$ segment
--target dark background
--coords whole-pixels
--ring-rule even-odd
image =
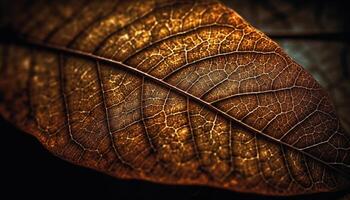
[[[54,156],[44,149],[36,139],[29,135],[20,131],[0,117],[0,155],[1,177],[0,196],[10,195],[11,199],[18,197],[34,198],[39,197],[48,199],[53,197],[72,198],[77,197],[81,199],[97,196],[101,199],[150,199],[154,198],[171,199],[282,199],[277,197],[264,197],[246,194],[240,194],[229,191],[212,188],[195,186],[173,186],[156,184],[143,181],[130,181],[116,179],[95,171],[73,165]],[[349,104],[350,100],[349,73],[349,43],[348,14],[345,1],[296,0],[292,1],[276,0],[261,1],[257,0],[241,0],[229,1],[223,1],[231,7],[253,25],[264,32],[279,43],[293,58],[311,72],[320,83],[328,89],[334,99],[338,112],[346,127],[348,123]],[[341,191],[334,193],[292,197],[286,199],[341,199],[348,191]],[[336,93],[341,95],[332,95]],[[5,10],[2,6],[1,10]]]

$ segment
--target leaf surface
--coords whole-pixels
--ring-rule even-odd
[[[290,59],[277,44],[243,20],[237,13],[217,2],[205,1],[192,2],[186,1],[93,1],[89,2],[75,1],[65,3],[53,1],[49,3],[40,2],[17,9],[10,22],[19,40],[3,43],[0,88],[2,98],[0,110],[4,117],[40,140],[51,152],[68,161],[104,172],[119,178],[140,179],[169,184],[183,184],[208,185],[237,191],[273,195],[291,195],[331,191],[347,186],[350,172],[350,141],[341,126],[328,95],[307,71]]]
[[[255,0],[249,0],[245,1],[224,1],[228,6],[233,8],[256,27],[273,39],[297,62],[313,75],[314,78],[328,91],[335,106],[338,116],[347,132],[350,132],[349,110],[350,106],[347,102],[350,98],[350,93],[349,60],[350,56],[349,49],[347,22],[346,10],[343,2],[339,0],[331,1],[320,1],[316,0],[306,1],[288,1],[270,0],[262,2]]]

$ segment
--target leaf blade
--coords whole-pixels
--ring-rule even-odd
[[[232,134],[231,128],[231,122],[226,121],[222,118],[222,115],[231,120],[235,121],[235,124],[240,124],[244,129],[248,129],[250,132],[253,132],[251,136],[246,131],[234,126],[234,129],[236,134],[246,135],[245,137],[249,138],[247,142],[248,146],[253,145],[249,148],[256,148],[254,150],[248,148],[246,151],[238,153],[243,155],[248,154],[247,157],[253,157],[252,160],[258,160],[257,165],[254,164],[244,164],[244,166],[251,166],[256,174],[263,180],[264,183],[261,186],[263,189],[260,190],[248,189],[253,180],[248,181],[250,179],[246,177],[254,176],[254,173],[247,171],[243,168],[240,169],[239,173],[236,172],[228,187],[226,187],[238,191],[265,193],[264,194],[278,194],[283,195],[283,194],[298,194],[298,193],[308,193],[309,192],[323,191],[335,187],[336,184],[329,180],[334,179],[333,175],[329,174],[330,179],[328,180],[328,184],[333,185],[333,186],[327,186],[327,184],[323,186],[323,189],[317,188],[316,186],[313,186],[311,188],[306,187],[306,188],[293,186],[294,188],[290,190],[282,190],[289,184],[283,183],[281,187],[278,183],[277,187],[270,183],[271,182],[277,181],[279,177],[281,180],[285,180],[285,179],[292,180],[296,175],[291,175],[293,173],[289,170],[296,170],[296,166],[290,168],[288,167],[290,164],[280,164],[276,166],[283,166],[283,169],[278,172],[272,172],[266,169],[273,167],[263,162],[263,163],[260,163],[260,157],[263,157],[268,160],[269,157],[260,152],[259,148],[268,148],[266,146],[272,146],[266,151],[277,152],[276,154],[282,154],[282,160],[289,161],[290,159],[285,158],[285,153],[280,153],[285,151],[284,148],[278,148],[269,143],[266,145],[267,141],[262,141],[257,139],[256,133],[258,133],[275,141],[278,141],[279,144],[294,148],[295,151],[295,147],[291,144],[285,143],[283,141],[276,140],[276,136],[273,136],[266,134],[255,127],[260,127],[257,124],[251,123],[250,125],[249,123],[243,122],[243,120],[237,120],[235,114],[228,113],[223,106],[227,105],[227,103],[220,106],[214,106],[209,103],[208,99],[206,99],[206,95],[198,95],[195,92],[201,89],[204,89],[199,87],[191,92],[187,92],[187,90],[181,88],[181,86],[174,86],[176,82],[175,80],[173,83],[168,83],[171,82],[171,78],[162,80],[164,78],[164,71],[158,69],[164,69],[167,73],[171,67],[154,67],[152,63],[145,64],[146,61],[143,60],[144,57],[149,58],[152,55],[152,51],[162,49],[161,47],[153,47],[158,44],[149,43],[153,45],[147,47],[145,50],[141,50],[139,52],[132,54],[133,56],[131,59],[123,59],[121,57],[115,57],[115,56],[124,56],[118,53],[111,53],[115,51],[107,50],[109,47],[101,48],[100,53],[104,56],[99,55],[99,53],[97,55],[91,54],[89,52],[79,51],[63,47],[62,45],[54,48],[64,50],[64,52],[74,53],[74,54],[80,54],[92,58],[107,61],[110,63],[117,63],[119,67],[110,69],[109,73],[106,74],[115,74],[117,70],[120,74],[125,74],[123,69],[128,68],[130,71],[137,71],[138,74],[141,74],[143,77],[146,77],[168,88],[168,89],[163,89],[157,85],[154,85],[154,83],[148,83],[147,86],[149,88],[147,91],[156,91],[159,90],[161,94],[151,93],[153,97],[149,97],[144,103],[148,102],[149,105],[141,106],[141,110],[150,116],[146,117],[146,124],[149,124],[144,127],[146,131],[141,131],[143,126],[138,124],[138,120],[132,122],[132,120],[130,121],[130,116],[125,115],[123,119],[123,115],[118,115],[118,112],[115,111],[110,111],[112,114],[119,117],[116,117],[119,120],[125,119],[127,122],[124,123],[129,123],[129,125],[123,128],[132,128],[131,130],[135,130],[144,136],[144,132],[147,132],[147,126],[153,131],[150,131],[153,136],[150,137],[148,136],[145,138],[152,141],[154,138],[158,138],[158,134],[155,133],[159,132],[160,129],[162,137],[170,137],[169,135],[177,135],[177,136],[171,136],[172,139],[164,139],[159,142],[159,144],[166,145],[163,148],[157,147],[166,153],[160,153],[160,158],[158,157],[155,158],[153,157],[149,160],[156,159],[156,160],[161,158],[161,160],[165,161],[166,163],[170,163],[170,166],[176,166],[181,163],[184,158],[186,160],[186,153],[193,154],[193,149],[200,149],[201,155],[200,156],[202,159],[201,164],[195,162],[189,162],[189,165],[203,165],[203,163],[210,163],[206,165],[209,165],[208,169],[205,170],[209,171],[208,174],[204,173],[204,175],[216,176],[217,178],[224,177],[223,173],[227,173],[227,170],[233,170],[225,159],[221,159],[220,156],[216,156],[214,149],[225,149],[225,145],[219,147],[217,145],[209,144],[207,145],[205,139],[215,143],[216,140],[218,142],[221,141],[219,139],[208,139],[206,134],[212,135],[216,135],[218,138],[220,134],[217,134],[221,132],[215,129],[220,129],[220,126],[225,134],[229,133],[230,136],[229,139],[230,142],[226,141],[226,138],[224,143],[231,148],[231,136],[236,137]],[[238,65],[235,67],[239,68],[238,62],[242,62],[244,64],[253,63],[253,65],[259,65],[259,67],[255,66],[256,69],[260,69],[264,67],[261,63],[266,63],[267,64],[271,63],[269,62],[270,57],[264,61],[264,58],[257,56],[255,54],[266,54],[266,52],[269,53],[269,49],[273,52],[272,54],[279,54],[280,58],[282,58],[282,61],[273,61],[278,64],[285,62],[286,66],[283,68],[288,69],[288,68],[297,69],[297,72],[300,72],[303,76],[302,80],[311,81],[311,87],[315,87],[317,92],[319,87],[308,74],[304,72],[299,66],[295,64],[277,46],[276,44],[270,41],[268,38],[261,34],[263,34],[254,30],[253,28],[245,24],[236,14],[232,12],[230,13],[233,16],[232,19],[239,20],[237,27],[245,27],[243,33],[246,31],[249,33],[247,35],[242,34],[240,35],[240,32],[237,33],[238,36],[242,36],[228,41],[239,41],[235,46],[229,46],[228,50],[238,49],[238,53],[243,54],[243,56],[240,55],[239,58],[236,58],[236,64]],[[88,97],[84,97],[84,92],[79,91],[79,90],[85,91],[84,87],[78,90],[79,95],[72,93],[72,95],[68,95],[73,97],[70,97],[72,99],[74,96],[75,100],[71,100],[72,102],[68,99],[65,100],[65,95],[63,95],[63,100],[66,101],[66,110],[69,110],[67,104],[72,104],[77,113],[82,112],[82,113],[76,114],[76,116],[72,118],[79,119],[73,123],[69,120],[69,114],[68,117],[68,121],[65,124],[68,125],[68,134],[70,138],[73,141],[77,140],[73,138],[73,132],[70,129],[71,125],[74,129],[80,130],[80,129],[94,129],[94,127],[91,127],[91,123],[101,123],[101,120],[94,122],[94,119],[90,119],[90,116],[88,115],[84,117],[85,113],[91,113],[91,110],[79,110],[77,108],[81,107],[80,103],[77,107],[76,102],[86,101],[86,99],[94,98],[89,96]],[[182,112],[190,113],[192,110],[199,113],[193,114],[193,119],[196,115],[200,115],[202,108],[199,107],[195,102],[194,105],[191,105],[193,109],[185,111],[183,107],[186,104],[182,97],[178,96],[179,93],[188,98],[190,98],[198,103],[205,105],[205,107],[210,107],[212,111],[208,111],[209,114],[207,114],[209,117],[208,118],[212,125],[212,128],[206,131],[206,129],[200,129],[194,131],[193,128],[189,127],[189,124],[191,124],[191,114],[188,120],[188,117],[182,115]],[[78,87],[81,87],[80,84],[83,84],[79,82],[83,82],[84,78],[81,78],[87,74],[90,74],[90,64],[82,61],[74,61],[74,59],[66,59],[70,61],[70,64],[67,64],[64,69],[67,70],[66,68],[71,69],[65,72],[72,77],[65,80],[61,80],[60,83],[67,82],[67,83],[71,82],[71,88]],[[161,129],[162,126],[161,124],[157,127],[152,126],[152,123],[157,122],[158,119],[158,124],[160,119],[162,121],[162,119],[169,118],[167,116],[157,116],[157,113],[153,113],[153,115],[149,115],[149,111],[151,113],[159,108],[154,107],[152,112],[147,106],[152,107],[154,103],[156,105],[156,102],[153,103],[149,103],[155,101],[153,98],[159,98],[158,100],[164,99],[165,102],[163,106],[167,105],[169,107],[169,104],[171,105],[167,112],[171,113],[174,112],[172,109],[180,109],[173,114],[178,116],[176,122],[172,119],[172,115],[169,116],[172,126],[176,125],[177,128],[174,128],[175,131],[168,130],[169,129],[167,125]],[[71,147],[67,150],[69,153],[66,156],[71,156],[69,159],[74,160],[77,159],[79,164],[83,156],[79,156],[75,154],[80,150],[76,150],[80,148],[88,153],[93,153],[96,152],[99,154],[98,147],[95,146],[96,144],[90,144],[90,146],[93,146],[93,149],[86,148],[84,146],[92,142],[87,137],[88,136],[81,135],[82,133],[79,133],[79,130],[74,132],[79,139],[88,143],[82,146],[79,142],[76,142],[78,144],[78,147]],[[108,143],[109,146],[113,146],[115,141],[117,145],[116,145],[117,148],[114,147],[114,152],[119,152],[117,149],[121,146],[120,151],[125,152],[120,154],[116,153],[114,156],[121,158],[121,155],[129,155],[130,152],[124,149],[129,149],[129,151],[134,147],[130,147],[130,144],[126,144],[123,141],[126,141],[129,136],[125,136],[129,134],[124,133],[124,136],[118,139],[117,134],[112,135],[110,142]],[[186,177],[186,172],[185,175],[176,175],[181,177],[184,176],[185,178],[174,181],[172,176],[175,175],[170,173],[170,178],[168,177],[163,178],[166,179],[169,178],[168,181],[160,181],[160,182],[168,182],[168,183],[203,184],[204,183],[216,186],[219,184],[213,180],[204,178],[203,182],[203,175],[199,175],[202,178],[188,179],[189,177]],[[189,63],[187,59],[194,60],[195,63],[191,63],[200,65],[196,67],[195,71],[199,72],[197,68],[211,66],[211,64],[205,63],[206,60],[201,60],[202,57],[204,59],[217,59],[215,57],[210,57],[210,51],[209,54],[194,55],[194,58],[190,56],[185,57],[186,59],[182,59]],[[330,159],[329,154],[328,157],[324,158],[322,156],[319,156],[324,154],[320,154],[320,152],[315,152],[308,153],[308,152],[299,149],[298,151],[301,151],[305,153],[303,155],[309,155],[310,158],[310,154],[313,159],[326,163],[329,162],[327,165],[332,165],[332,162],[326,159]],[[132,96],[134,99],[140,99],[139,95],[143,96],[142,91],[141,94],[136,94],[135,91],[138,91],[140,88],[137,87],[137,84],[133,84],[133,82],[140,83],[140,78],[134,78],[129,77],[130,80],[126,83],[134,85],[135,90],[131,90],[128,95]],[[225,32],[223,31],[224,28],[216,29],[211,26],[209,27],[209,30],[206,30],[206,28],[195,29],[193,35],[197,35],[197,31],[202,33],[211,33],[212,30],[214,36],[219,36],[220,32]],[[100,131],[100,133],[104,133],[104,132],[110,133],[111,131],[108,124],[110,123],[113,124],[115,127],[122,126],[118,121],[110,122],[108,111],[106,115],[107,125],[101,125],[101,129],[105,131]],[[191,144],[186,143],[189,136],[189,132],[197,134],[197,137],[201,136],[203,139],[200,140],[199,147],[192,147],[193,144],[197,144],[193,140]],[[137,116],[140,114],[141,111],[137,111],[135,114],[135,110],[137,110],[137,106],[135,107],[135,105],[139,105],[140,101],[134,102],[133,98],[131,100],[129,96],[125,96],[124,101],[134,102],[136,104],[132,106],[133,110],[125,111],[127,113],[133,113]],[[134,155],[134,158],[128,161],[132,163],[141,164],[133,160],[134,159],[140,159],[140,155],[146,156],[143,154],[145,150],[150,149],[146,146],[143,147],[143,149],[137,149],[138,154]],[[118,177],[133,177],[133,172],[130,172],[122,167],[117,169],[122,171],[117,173]],[[221,56],[225,58],[223,60],[216,60],[216,63],[226,65],[229,54],[220,54],[220,50],[217,51],[217,57]],[[99,163],[96,161],[99,160],[93,156],[86,159],[88,161],[85,165],[90,166],[91,167],[92,164],[93,166]],[[184,39],[178,39],[183,36],[180,34],[176,35],[176,39],[184,42],[181,42],[178,44],[180,46],[187,43],[184,40],[188,36],[188,32],[183,33]],[[167,38],[165,40],[161,40],[159,42],[160,45],[170,46],[167,43],[171,44],[171,40],[175,38]],[[281,173],[281,171],[288,171],[289,178],[283,178],[284,176],[281,175],[274,177],[272,174]],[[304,168],[308,168],[308,164],[302,164],[307,162],[305,159],[299,158],[297,159],[300,165],[304,166]],[[323,99],[328,99],[324,93],[319,94],[315,92],[312,94],[317,96],[320,95],[322,100],[318,102],[320,106]],[[329,118],[333,118],[332,109],[328,108],[330,103],[326,100],[326,103],[323,102],[325,104],[327,112],[330,109],[331,113]],[[174,152],[174,159],[179,159],[175,162],[169,157],[171,150],[168,150],[173,148]],[[108,103],[104,100],[104,108],[106,112],[107,109],[110,109],[116,105],[110,104],[109,107],[106,106]],[[96,109],[100,106],[101,99],[95,103],[95,105],[92,108],[94,113]],[[156,177],[149,175],[151,178],[148,179],[155,181],[163,180],[156,176],[160,174],[155,174]],[[209,125],[199,123],[198,121],[194,121],[196,125],[194,127],[204,127]],[[208,160],[205,156],[207,156],[204,152],[206,151],[212,151],[210,155],[212,158]],[[346,158],[348,151],[344,146],[342,158]],[[145,139],[140,139],[138,137],[135,137],[135,140],[138,140],[140,144],[145,144]],[[172,143],[178,137],[181,148],[175,144]],[[93,78],[91,83],[88,84],[86,83],[89,88],[92,85],[99,85],[99,84],[96,84]],[[346,167],[344,168],[337,167],[337,163],[333,163],[336,167],[333,168],[339,168],[340,171],[346,171]],[[215,43],[215,39],[220,39],[220,37],[214,38],[212,40],[209,44],[214,44],[214,48],[216,43]],[[123,64],[115,60],[125,60],[128,65]],[[252,46],[250,46],[252,41],[256,41],[256,44],[251,51]],[[138,69],[134,68],[139,65],[138,62],[145,66]],[[90,91],[88,89],[86,93],[91,93],[92,90],[96,90],[94,87],[90,88]],[[318,165],[318,170],[315,170],[316,172],[322,171],[321,169],[326,170]],[[84,124],[86,122],[84,120],[89,118],[89,120],[92,120],[91,123]],[[237,185],[238,182],[244,182],[244,187]],[[211,159],[217,159],[222,161],[214,162],[210,161]],[[288,154],[290,157],[299,157],[291,153]],[[296,82],[298,77],[294,81],[293,79],[288,79],[289,82]],[[326,130],[332,130],[332,127],[329,124]],[[80,79],[78,75],[72,76],[72,74],[82,73],[80,76]],[[254,117],[259,119],[264,113],[260,111],[261,116]],[[188,168],[188,166],[183,169],[186,171],[193,168]],[[103,137],[101,136],[98,141],[104,141]],[[123,94],[123,90],[114,95]],[[315,164],[309,160],[309,164],[315,166]],[[346,145],[346,143],[336,144],[341,146]],[[316,174],[309,173],[309,178]],[[108,66],[101,67],[101,69],[110,68]],[[159,71],[152,73],[152,71],[149,71],[154,69]],[[194,84],[201,83],[201,81],[193,82]],[[109,85],[107,82],[103,84],[100,83],[100,85]],[[247,163],[244,160],[237,163]],[[163,107],[163,110],[160,110],[159,112],[166,112]],[[253,54],[253,58],[249,58],[250,54]],[[227,153],[223,153],[223,157],[228,155]],[[266,173],[269,180],[265,180]],[[244,53],[249,54],[247,57],[244,56]],[[121,83],[126,84],[123,81],[118,79]],[[114,99],[118,97],[110,97],[109,99]],[[114,48],[120,48],[117,46],[112,45]],[[34,86],[39,84],[34,81]],[[279,163],[280,157],[275,162]],[[296,96],[303,92],[297,92]],[[305,171],[299,171],[299,173],[305,173]],[[304,178],[308,174],[302,174]],[[179,73],[183,72],[182,69],[177,71],[179,71]],[[248,78],[251,72],[246,71],[248,73]],[[243,173],[245,178],[240,177]],[[64,90],[61,91],[62,94],[65,94]],[[310,178],[309,180],[312,180],[317,177]],[[260,104],[258,102],[257,107],[260,107]],[[249,67],[254,69],[254,67],[248,65]],[[77,82],[74,82],[75,80],[81,80]],[[171,101],[179,102],[177,104]],[[168,129],[162,133],[162,130]],[[229,152],[234,153],[232,149]],[[79,98],[77,96],[84,97],[84,98]],[[176,173],[177,167],[174,168]],[[237,36],[235,32],[233,36]],[[141,57],[141,61],[137,57]],[[277,59],[273,57],[271,60]],[[183,78],[184,76],[183,74],[180,77]],[[61,88],[65,88],[65,86],[61,86]],[[170,172],[162,172],[166,174]],[[302,180],[298,180],[305,184]],[[245,73],[238,74],[239,76]],[[229,85],[229,88],[234,85]],[[121,134],[124,131],[121,129]],[[182,67],[181,62],[179,66]],[[83,71],[80,70],[85,69],[86,71]],[[158,96],[158,95],[166,95],[164,96]],[[155,119],[148,119],[148,118],[155,118]],[[240,148],[247,148],[244,146]],[[229,160],[233,158],[230,156]],[[223,38],[226,39],[227,35]],[[105,44],[110,45],[108,42]],[[87,106],[89,101],[86,102]],[[316,120],[317,123],[320,119]],[[182,145],[187,146],[184,148]],[[191,9],[196,6],[192,6]],[[151,53],[147,53],[148,50]],[[119,69],[122,66],[123,69]],[[118,75],[115,75],[117,79]],[[253,79],[257,79],[253,76]],[[145,85],[142,84],[142,88]],[[114,89],[118,89],[119,86]],[[113,87],[109,89],[113,90]],[[172,98],[168,98],[170,95]],[[218,117],[218,113],[221,115]],[[163,115],[169,115],[164,113]],[[195,153],[198,156],[198,152]],[[336,159],[339,159],[337,155]],[[141,177],[147,179],[147,177]],[[185,77],[188,78],[187,74]],[[79,121],[82,120],[81,124]],[[181,125],[175,124],[180,123]],[[140,48],[142,49],[142,44]],[[168,57],[173,59],[173,57]],[[284,78],[289,78],[288,76]],[[102,94],[104,94],[103,89]],[[269,97],[264,97],[268,99]],[[228,131],[228,126],[230,131]],[[101,154],[99,155],[101,159]],[[91,161],[93,164],[89,163]],[[261,43],[258,43],[259,40]],[[112,59],[109,59],[110,56]],[[256,73],[253,71],[253,74]],[[93,76],[96,77],[96,74]],[[217,75],[220,77],[220,74]],[[303,87],[303,84],[300,85]],[[142,120],[145,119],[142,117]],[[265,127],[270,125],[268,124]],[[168,141],[170,144],[167,144]],[[106,150],[106,147],[103,148]],[[243,25],[241,26],[241,22]],[[117,38],[121,38],[119,36]],[[55,43],[53,41],[51,43]],[[219,82],[223,80],[219,80]],[[212,88],[213,86],[208,88]],[[243,93],[239,91],[239,93]],[[125,108],[129,106],[125,106]],[[119,110],[125,112],[123,110]],[[336,121],[336,123],[340,123]],[[235,144],[239,146],[239,144]],[[280,73],[276,74],[279,75]],[[285,88],[281,89],[284,90]],[[318,107],[316,108],[317,111]],[[331,136],[332,139],[333,135]],[[47,141],[43,142],[46,143]],[[217,10],[214,11],[217,12]],[[50,47],[53,48],[53,46]],[[205,88],[205,86],[202,85]],[[170,102],[167,102],[169,100]],[[217,123],[221,124],[219,125]],[[55,141],[52,142],[55,143]],[[180,149],[181,151],[178,151]],[[120,159],[122,161],[123,159]],[[138,176],[134,175],[136,177]]]

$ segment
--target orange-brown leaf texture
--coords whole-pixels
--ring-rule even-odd
[[[269,195],[295,195],[333,191],[348,187],[350,174],[350,139],[338,120],[329,96],[310,74],[288,56],[276,43],[250,25],[235,12],[217,1],[177,1],[173,0],[129,1],[108,0],[87,2],[79,1],[38,1],[32,4],[15,5],[11,10],[9,25],[13,31],[14,39],[1,43],[0,90],[1,95],[0,112],[2,116],[23,130],[33,135],[50,151],[61,158],[76,164],[94,169],[122,179],[140,179],[165,184],[206,185],[235,191]]]
[[[348,37],[349,33],[347,18],[349,19],[343,1],[339,0],[328,1],[326,0],[310,0],[306,1],[270,0],[262,1],[256,0],[234,1],[224,0],[223,2],[234,9],[247,20],[270,37],[276,40],[281,46],[294,60],[302,65],[305,69],[311,73],[314,77],[329,93],[335,106],[338,116],[348,134],[350,130],[350,120],[349,116],[350,110],[350,105],[348,102],[350,98],[350,74],[349,76],[350,67],[349,62],[350,58],[349,54],[350,45]]]

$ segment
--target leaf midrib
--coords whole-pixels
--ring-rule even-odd
[[[289,144],[279,140],[269,135],[264,133],[245,123],[237,119],[223,111],[203,100],[181,89],[174,86],[163,80],[146,73],[140,70],[118,61],[106,58],[79,50],[58,46],[56,45],[43,43],[39,41],[29,40],[24,39],[20,38],[16,38],[15,40],[11,41],[17,44],[31,47],[35,47],[48,50],[49,51],[54,51],[62,53],[67,54],[73,55],[97,61],[119,66],[123,67],[123,69],[148,79],[154,82],[185,96],[209,109],[218,113],[222,116],[231,121],[233,121],[240,126],[256,134],[258,134],[273,142],[283,145],[300,153],[316,161],[325,165],[330,168],[347,177],[350,178],[350,175],[343,171],[314,156]]]

